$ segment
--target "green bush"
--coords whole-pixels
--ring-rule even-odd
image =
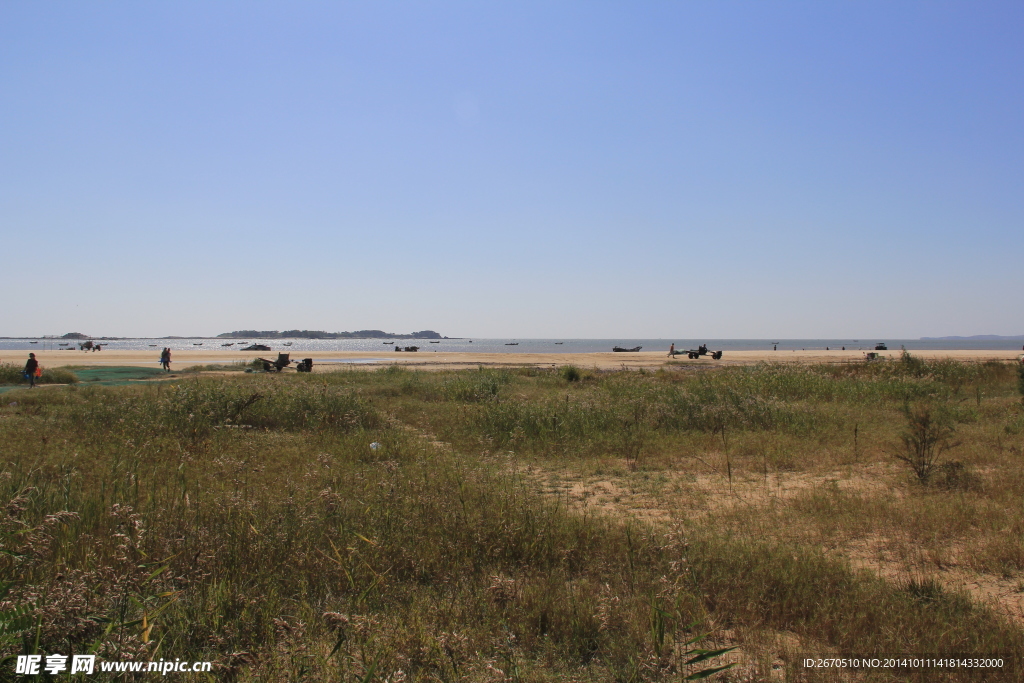
[[[582,378],[582,374],[579,368],[573,365],[568,365],[560,367],[559,371],[559,375],[568,382],[574,382],[578,381]]]

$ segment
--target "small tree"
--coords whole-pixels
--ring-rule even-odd
[[[892,455],[897,459],[909,465],[922,484],[927,484],[932,475],[940,466],[940,459],[944,452],[959,445],[952,440],[955,430],[944,411],[933,409],[930,405],[922,404],[912,407],[908,404],[904,406],[903,412],[907,420],[907,428],[901,435],[902,449]]]

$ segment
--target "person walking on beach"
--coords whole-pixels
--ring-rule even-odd
[[[171,356],[171,352],[169,347],[165,347],[161,354],[160,361],[161,365],[165,371],[169,372],[170,368]]]
[[[24,369],[24,373],[28,377],[30,388],[35,388],[35,382],[36,374],[39,368],[39,365],[34,353],[30,353]]]
[[[675,351],[674,342],[670,344],[670,348],[668,353],[668,357],[671,358],[675,355]]]

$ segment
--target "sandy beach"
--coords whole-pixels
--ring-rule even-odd
[[[761,362],[800,363],[837,363],[864,362],[866,352],[833,350],[747,351],[728,352],[721,360],[716,361],[707,356],[693,361],[681,355],[670,361],[666,351],[627,353],[540,353],[400,352],[383,353],[331,351],[292,353],[292,360],[308,357],[313,358],[315,371],[337,370],[346,367],[369,367],[393,364],[429,369],[451,369],[480,366],[495,367],[548,367],[572,364],[580,367],[606,370],[690,366],[698,367],[753,364]],[[108,365],[158,367],[159,350],[103,351],[96,352],[39,350],[36,357],[44,367]],[[226,350],[188,350],[173,352],[171,369],[180,371],[194,365],[246,363],[258,357],[275,358],[278,352],[246,352]],[[1020,357],[1022,351],[992,350],[943,350],[939,351],[913,351],[914,356],[929,359],[949,358],[964,361],[1014,361]],[[29,351],[0,351],[0,363],[24,364]],[[883,358],[899,358],[900,350],[878,352]]]

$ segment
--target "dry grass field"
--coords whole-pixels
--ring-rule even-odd
[[[1019,370],[1014,364],[928,360],[906,355],[893,361],[839,365],[668,366],[660,371],[601,371],[572,367],[417,372],[397,366],[316,374],[207,373],[124,386],[54,386],[6,391],[0,404],[0,657],[29,653],[93,653],[110,660],[213,660],[212,680],[369,681],[675,681],[732,663],[711,680],[1019,681],[1024,641],[1024,421]],[[1003,668],[808,669],[805,657],[893,655],[1004,657]]]

